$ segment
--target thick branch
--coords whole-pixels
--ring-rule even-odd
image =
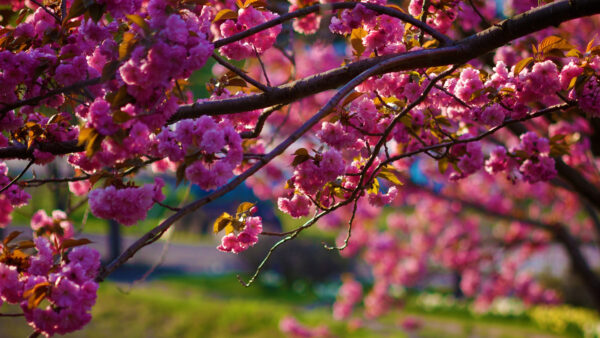
[[[265,108],[279,104],[287,104],[330,89],[334,89],[348,82],[362,72],[391,58],[396,61],[380,68],[375,75],[389,72],[463,63],[496,49],[515,39],[545,28],[576,18],[600,13],[600,1],[590,0],[581,0],[575,1],[561,0],[531,10],[462,40],[454,45],[405,53],[401,55],[389,55],[361,60],[348,65],[273,88],[270,92],[241,97],[195,103],[181,106],[168,122],[171,124],[183,119],[194,118],[204,115],[224,115]],[[84,147],[77,147],[74,142],[67,142],[33,146],[56,155],[82,151]],[[27,151],[26,147],[13,146],[0,149],[0,158],[30,158],[34,148]]]
[[[464,63],[472,59],[485,54],[513,40],[545,28],[558,25],[563,22],[576,18],[600,13],[600,2],[592,0],[581,0],[574,2],[563,0],[542,6],[502,22],[479,33],[466,38],[451,46],[437,48],[404,53],[404,57],[380,70],[379,74],[396,71]],[[172,122],[187,118],[192,118],[208,114],[227,114],[236,113],[263,108],[277,104],[287,104],[302,98],[330,89],[334,89],[347,82],[365,70],[387,59],[398,55],[388,55],[362,60],[348,65],[274,88],[270,93],[265,93],[238,98],[202,102],[180,107],[177,113],[169,120]]]

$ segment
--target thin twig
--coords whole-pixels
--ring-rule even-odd
[[[3,104],[3,106],[0,110],[0,114],[4,113],[17,108],[28,105],[34,105],[45,99],[61,94],[71,92],[79,89],[83,87],[95,85],[101,83],[102,80],[101,77],[97,77],[72,84],[72,85],[59,88],[47,92],[41,95],[31,98],[7,104]]]
[[[351,237],[353,221],[354,221],[357,210],[357,205],[361,197],[360,194],[355,200],[354,202],[353,209],[350,220],[349,219],[348,225],[348,229],[346,237],[342,245],[338,247],[334,246],[331,246],[324,244],[325,249],[330,250],[335,250],[333,249],[340,251],[344,250],[348,245],[349,241]]]
[[[6,190],[18,181],[26,172],[31,166],[34,162],[34,160],[31,160],[27,165],[19,174],[4,187],[1,190],[0,188],[0,193],[4,192]]]
[[[236,74],[250,84],[264,92],[269,92],[271,89],[269,83],[269,88],[246,74],[246,72],[240,69],[234,65],[228,62],[220,56],[215,52],[211,55],[217,62],[234,73]]]
[[[278,105],[267,109],[263,111],[259,117],[258,116],[257,122],[253,131],[245,131],[240,134],[241,138],[248,139],[255,138],[259,136],[261,132],[268,117],[274,112],[284,107],[284,105]]]
[[[351,9],[360,4],[368,9],[372,10],[380,14],[385,14],[417,27],[424,31],[439,41],[441,45],[449,45],[453,43],[453,40],[430,26],[407,14],[395,9],[370,3],[352,2],[343,2],[339,3],[316,4],[276,17],[276,18],[226,38],[221,39],[214,42],[215,49],[243,39],[292,19],[305,16],[317,12],[328,10]]]
[[[424,0],[422,6],[421,19],[420,21],[424,24],[426,24],[428,13],[429,15],[428,11],[430,4],[430,0]],[[425,31],[421,29],[419,37],[419,44],[422,46],[425,33]]]
[[[271,84],[265,67],[264,63],[263,63],[259,53],[258,52],[255,46],[253,46],[253,49],[257,58],[268,86],[271,87]]]
[[[155,200],[154,201],[155,203],[163,207],[172,211],[176,211],[177,212],[181,210],[181,208],[170,206],[159,201]]]
[[[484,24],[484,28],[488,28],[493,25],[485,18],[475,5],[473,1],[474,0],[468,0],[472,8],[475,12],[480,18]]]
[[[49,10],[47,7],[40,3],[36,0],[30,0],[34,3],[40,7],[50,15],[57,21],[59,25],[62,24],[60,17],[55,13]]]

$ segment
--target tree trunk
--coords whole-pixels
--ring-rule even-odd
[[[563,245],[566,250],[571,262],[573,270],[581,279],[592,297],[596,309],[600,312],[600,278],[591,268],[583,254],[576,240],[571,235],[565,227],[560,225],[556,225],[551,228],[555,239]]]
[[[119,223],[114,220],[110,220],[108,223],[109,227],[109,239],[108,243],[109,247],[108,249],[109,257],[109,261],[113,261],[115,259],[119,256],[121,252],[122,242],[122,238]]]

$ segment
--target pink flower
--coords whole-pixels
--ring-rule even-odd
[[[87,194],[91,188],[91,184],[90,184],[89,180],[82,180],[78,181],[68,182],[69,189],[74,195],[79,196],[83,196]]]
[[[309,197],[305,195],[301,194],[294,194],[292,198],[279,197],[277,204],[280,210],[285,213],[295,218],[306,216],[309,214],[312,203]]]

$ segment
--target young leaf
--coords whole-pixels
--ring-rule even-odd
[[[130,32],[126,32],[124,33],[123,34],[123,40],[119,46],[119,58],[120,60],[124,60],[130,54],[133,49],[134,46],[137,41],[134,34]]]
[[[11,233],[7,235],[3,242],[4,244],[5,245],[6,245],[12,241],[14,239],[19,236],[22,232],[20,231],[12,231]]]
[[[128,20],[135,24],[141,28],[146,32],[149,32],[149,27],[146,21],[141,16],[134,14],[127,14],[126,16]]]
[[[400,180],[401,175],[400,174],[397,170],[390,166],[386,166],[381,169],[377,176],[383,178],[387,180],[393,184],[399,186],[403,185],[403,184]]]
[[[215,221],[213,225],[213,229],[214,233],[218,233],[219,232],[225,228],[230,225],[233,219],[232,216],[225,212],[223,212]]]
[[[80,239],[67,239],[63,240],[62,245],[63,246],[61,246],[63,250],[78,246],[84,245],[92,243],[92,241],[88,239],[84,238]]]
[[[526,67],[531,63],[533,62],[534,58],[532,57],[528,57],[518,62],[515,66],[513,73],[516,76]]]
[[[63,25],[69,20],[75,17],[77,17],[85,13],[86,9],[86,8],[83,1],[81,0],[74,0],[66,17],[63,21]]]
[[[235,12],[229,9],[223,9],[217,13],[213,21],[214,22],[216,22],[231,19],[231,20],[235,20],[239,17],[238,16],[237,12]]]
[[[31,240],[23,240],[18,243],[15,248],[21,250],[27,249],[35,247],[35,243]]]
[[[371,185],[367,190],[367,193],[372,194],[376,194],[379,192],[379,188],[380,186],[379,181],[375,178],[374,180],[373,178],[373,182]]]
[[[23,298],[28,298],[28,307],[30,310],[36,308],[50,292],[51,286],[50,282],[43,282],[36,284],[32,289],[26,290],[23,294]]]
[[[256,203],[247,202],[243,202],[237,207],[236,216],[239,216],[240,214],[247,213],[255,204]]]
[[[447,157],[443,157],[442,159],[438,160],[438,169],[440,173],[440,174],[444,174],[448,168],[449,162]]]

